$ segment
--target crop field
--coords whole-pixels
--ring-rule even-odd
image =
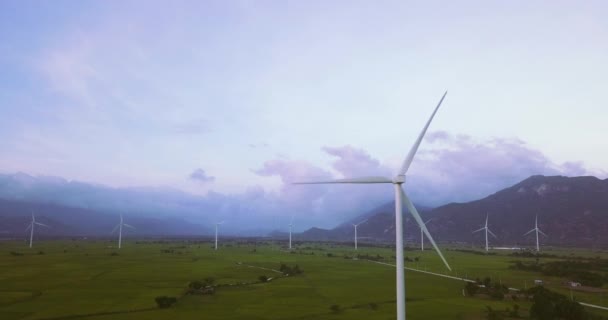
[[[262,241],[258,243],[234,241],[226,242],[215,252],[209,242],[185,241],[126,241],[119,251],[110,240],[39,241],[31,250],[22,242],[0,241],[0,319],[242,319],[395,319],[395,314],[394,253],[391,248],[361,246],[357,252],[349,245],[314,243],[299,243],[292,252],[285,250],[280,243]],[[510,298],[499,300],[464,295],[464,281],[408,270],[406,274],[407,319],[485,319],[486,305],[498,311],[518,305],[522,316],[526,316],[532,302],[521,299],[515,301]],[[570,289],[563,284],[567,279],[508,268],[516,260],[533,262],[535,258],[509,256],[510,252],[488,255],[460,250],[454,247],[444,251],[454,271],[448,272],[433,251],[421,252],[413,249],[406,252],[406,267],[473,279],[488,277],[509,287],[521,289],[534,285],[534,279],[542,279],[549,289],[571,296]],[[592,292],[572,290],[572,297],[578,301],[607,306],[608,298],[603,287]],[[580,250],[555,249],[550,252],[561,257],[541,258],[541,261],[560,260],[564,256],[596,257],[607,258],[607,253]],[[210,281],[214,289],[213,294],[188,294],[189,284],[194,281]],[[160,296],[175,297],[177,301],[168,308],[158,308],[155,298]],[[280,270],[282,264],[293,269],[296,265],[303,272],[286,276]],[[608,316],[606,311],[587,309],[594,314]]]

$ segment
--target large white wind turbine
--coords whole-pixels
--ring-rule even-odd
[[[219,249],[218,248],[218,226],[224,223],[224,221],[222,221],[215,224],[215,250]]]
[[[120,215],[120,221],[118,225],[116,225],[112,231],[112,233],[116,232],[117,228],[118,230],[118,249],[121,249],[122,241],[122,227],[124,226],[132,229],[136,229],[134,227],[123,222],[123,217],[121,213]]]
[[[403,230],[402,202],[404,202],[409,211],[430,241],[448,269],[452,270],[443,256],[423,222],[417,210],[401,186],[406,182],[406,174],[410,166],[426,132],[431,122],[439,108],[447,93],[446,91],[437,105],[414,144],[407,155],[401,167],[396,176],[392,179],[384,177],[367,177],[340,179],[327,181],[301,182],[298,184],[324,184],[328,183],[335,184],[391,184],[394,186],[395,206],[395,225],[396,247],[396,283],[397,305],[397,320],[405,320],[405,296],[404,263]]]
[[[525,236],[535,231],[536,237],[536,251],[538,252],[540,251],[539,244],[539,233],[546,237],[548,236],[538,228],[538,216],[536,216],[535,223],[535,227],[531,230],[524,234],[524,236]]]
[[[358,239],[357,234],[357,227],[361,224],[367,221],[369,219],[364,219],[366,220],[360,221],[360,222],[356,224],[352,224],[354,228],[354,242],[355,250],[358,250],[358,246],[357,243]]]
[[[488,215],[486,215],[485,226],[479,229],[472,232],[473,233],[475,233],[480,231],[485,230],[485,251],[488,252],[489,248],[488,237],[488,233],[492,235],[495,238],[497,238],[495,234],[488,228]]]
[[[32,214],[32,219],[27,228],[26,227],[26,232],[29,228],[30,232],[30,236],[29,247],[32,248],[33,241],[34,231],[36,225],[43,226],[48,228],[50,227],[46,225],[39,222],[35,221],[35,217],[33,213]]]
[[[424,233],[422,227],[421,230],[421,251],[424,251]],[[424,225],[427,225],[432,219],[432,218],[430,219],[425,222],[424,221]]]
[[[289,248],[291,251],[292,247],[292,229],[293,225],[294,215],[292,215],[289,226]]]

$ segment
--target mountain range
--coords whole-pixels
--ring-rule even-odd
[[[125,222],[137,227],[135,235],[176,236],[196,236],[212,234],[211,223],[205,222],[205,217],[200,217],[199,210],[192,210],[188,205],[196,200],[195,196],[171,189],[114,189],[101,186],[77,182],[70,182],[56,177],[34,177],[20,173],[12,175],[0,175],[0,236],[22,236],[32,213],[36,214],[38,220],[53,227],[38,229],[41,236],[66,236],[79,235],[106,236],[118,222],[118,213],[132,209]],[[417,206],[425,220],[432,219],[427,226],[437,242],[483,243],[483,234],[470,232],[483,226],[487,214],[490,228],[499,239],[489,239],[492,245],[522,245],[532,243],[534,237],[522,235],[534,227],[534,218],[538,215],[540,229],[550,236],[541,239],[542,243],[562,245],[608,246],[608,181],[589,176],[578,177],[546,176],[536,175],[481,199],[464,203],[452,203],[434,208]],[[394,242],[394,204],[391,202],[357,216],[332,229],[312,228],[293,236],[297,240],[318,240],[351,241],[353,236],[353,223],[365,221],[358,226],[358,234],[362,241]],[[406,211],[405,228],[406,242],[420,242],[420,229]],[[273,238],[286,238],[286,233],[277,231],[268,235]],[[201,223],[192,221],[190,214],[196,214]],[[179,208],[180,214],[170,214]]]
[[[487,215],[490,229],[496,234],[497,239],[489,238],[492,245],[524,245],[532,243],[534,235],[522,236],[534,226],[534,219],[538,216],[539,228],[549,236],[541,238],[541,242],[558,245],[608,246],[608,179],[603,180],[590,176],[574,177],[534,175],[510,187],[478,200],[464,203],[452,203],[435,208],[420,208],[424,220],[431,219],[427,226],[435,240],[445,242],[458,242],[483,244],[483,231],[473,234],[472,231],[483,227]],[[354,233],[352,223],[368,219],[358,227],[358,235],[364,239],[390,241],[394,239],[394,203],[389,203],[330,230],[312,228],[299,235],[301,239],[318,239],[342,241],[352,240]],[[406,212],[405,235],[407,241],[420,242],[420,229]]]

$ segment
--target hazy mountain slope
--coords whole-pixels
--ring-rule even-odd
[[[37,228],[41,235],[65,236],[78,235],[101,236],[110,236],[110,233],[119,220],[119,214],[70,207],[54,204],[40,203],[25,201],[0,199],[0,234],[7,236],[20,236],[25,234],[25,229],[31,218],[31,213],[35,214],[37,220],[48,225],[52,228]],[[181,219],[165,217],[161,218],[152,218],[125,214],[124,218],[126,223],[136,227],[136,231],[127,231],[130,233],[140,235],[191,235],[210,234],[210,230],[195,224],[189,223]]]
[[[428,226],[436,240],[482,243],[484,236],[480,233],[473,235],[471,231],[482,227],[487,213],[489,217],[489,228],[498,236],[498,240],[491,239],[492,244],[530,244],[533,240],[531,235],[524,238],[523,234],[533,228],[535,215],[539,214],[539,227],[550,236],[540,242],[556,244],[595,245],[608,246],[608,179],[604,180],[592,177],[533,176],[511,187],[499,191],[483,199],[464,203],[452,203],[421,213],[425,219],[433,217]],[[368,222],[361,225],[358,229],[359,236],[390,241],[394,241],[394,203],[389,203],[324,233],[324,237],[337,240],[351,239],[354,233],[351,222],[368,216]],[[420,230],[407,212],[405,215],[405,236],[408,240],[418,242],[420,238]]]

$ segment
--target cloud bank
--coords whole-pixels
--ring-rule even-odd
[[[224,231],[243,234],[259,234],[276,229],[286,230],[291,216],[295,215],[294,224],[295,230],[303,230],[313,226],[331,228],[392,200],[392,191],[390,185],[294,185],[292,182],[375,175],[392,176],[396,170],[361,148],[346,146],[324,146],[319,150],[333,158],[326,164],[314,164],[302,160],[283,157],[265,161],[253,172],[260,177],[280,179],[280,187],[274,191],[255,185],[248,187],[245,192],[231,194],[210,191],[203,196],[195,196],[175,189],[157,188],[132,188],[114,189],[48,177],[33,177],[22,174],[0,177],[0,197],[55,202],[63,204],[113,212],[122,211],[130,214],[164,216],[178,216],[194,222],[211,225],[214,221],[225,220]],[[436,206],[455,201],[468,201],[481,198],[535,174],[572,176],[585,175],[607,176],[605,172],[590,171],[582,162],[555,163],[540,151],[529,146],[521,140],[498,138],[480,140],[464,135],[455,135],[440,131],[430,133],[410,169],[405,187],[416,204],[427,206]],[[189,174],[189,179],[205,184],[215,181],[201,167]]]

